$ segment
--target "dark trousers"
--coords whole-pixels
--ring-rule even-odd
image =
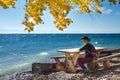
[[[86,68],[84,64],[87,63],[94,61],[93,60],[93,58],[78,58],[78,61],[77,61],[79,65],[82,69],[85,68]]]

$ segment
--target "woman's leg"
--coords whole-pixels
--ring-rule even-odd
[[[79,58],[78,61],[79,66],[83,69],[84,68],[86,68],[84,64],[88,62],[92,62],[93,59],[91,58]]]
[[[89,72],[85,66],[84,64],[88,62],[92,62],[93,59],[91,58],[79,58],[78,61],[79,66],[82,68],[82,72],[85,74]]]

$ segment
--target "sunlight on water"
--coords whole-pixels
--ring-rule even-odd
[[[94,44],[98,44],[97,40],[96,42],[95,40]]]
[[[38,56],[46,56],[50,54],[46,52],[40,52],[42,53],[38,54]]]

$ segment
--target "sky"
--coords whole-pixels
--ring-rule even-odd
[[[94,13],[90,14],[85,13],[83,14],[78,14],[77,8],[75,6],[74,8],[68,15],[67,17],[70,18],[72,18],[73,22],[73,23],[68,26],[64,31],[60,31],[57,29],[56,28],[54,23],[53,25],[53,20],[52,15],[51,15],[49,10],[44,11],[44,14],[42,18],[44,22],[44,24],[41,24],[37,26],[35,26],[34,31],[30,33],[120,33],[120,5],[110,5],[109,3],[105,2],[104,1],[103,6],[104,6],[101,10],[103,14],[101,14],[103,15]],[[24,30],[25,26],[22,23],[22,22],[24,19],[25,10],[24,12],[23,8],[25,4],[24,0],[18,0],[17,4],[15,9],[13,8],[6,9],[6,10],[1,7],[0,8],[0,33],[26,33],[28,32]]]

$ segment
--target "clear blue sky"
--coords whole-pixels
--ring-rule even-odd
[[[79,15],[76,8],[69,13],[68,17],[72,18],[74,22],[75,23],[70,24],[66,30],[62,31],[60,31],[56,29],[54,24],[53,23],[53,19],[50,13],[49,14],[49,10],[45,11],[44,14],[43,19],[45,24],[37,25],[32,33],[120,33],[120,5],[112,5],[111,7],[109,3],[104,3],[104,7],[101,9],[103,13],[102,15],[96,14],[97,13],[90,14],[86,14],[86,13],[81,15],[80,13]],[[24,31],[25,26],[22,23],[23,18],[24,20],[24,13],[23,7],[25,2],[24,1],[26,0],[18,0],[16,7],[16,9],[11,8],[6,10],[5,10],[0,7],[0,33],[26,33],[26,31]]]

